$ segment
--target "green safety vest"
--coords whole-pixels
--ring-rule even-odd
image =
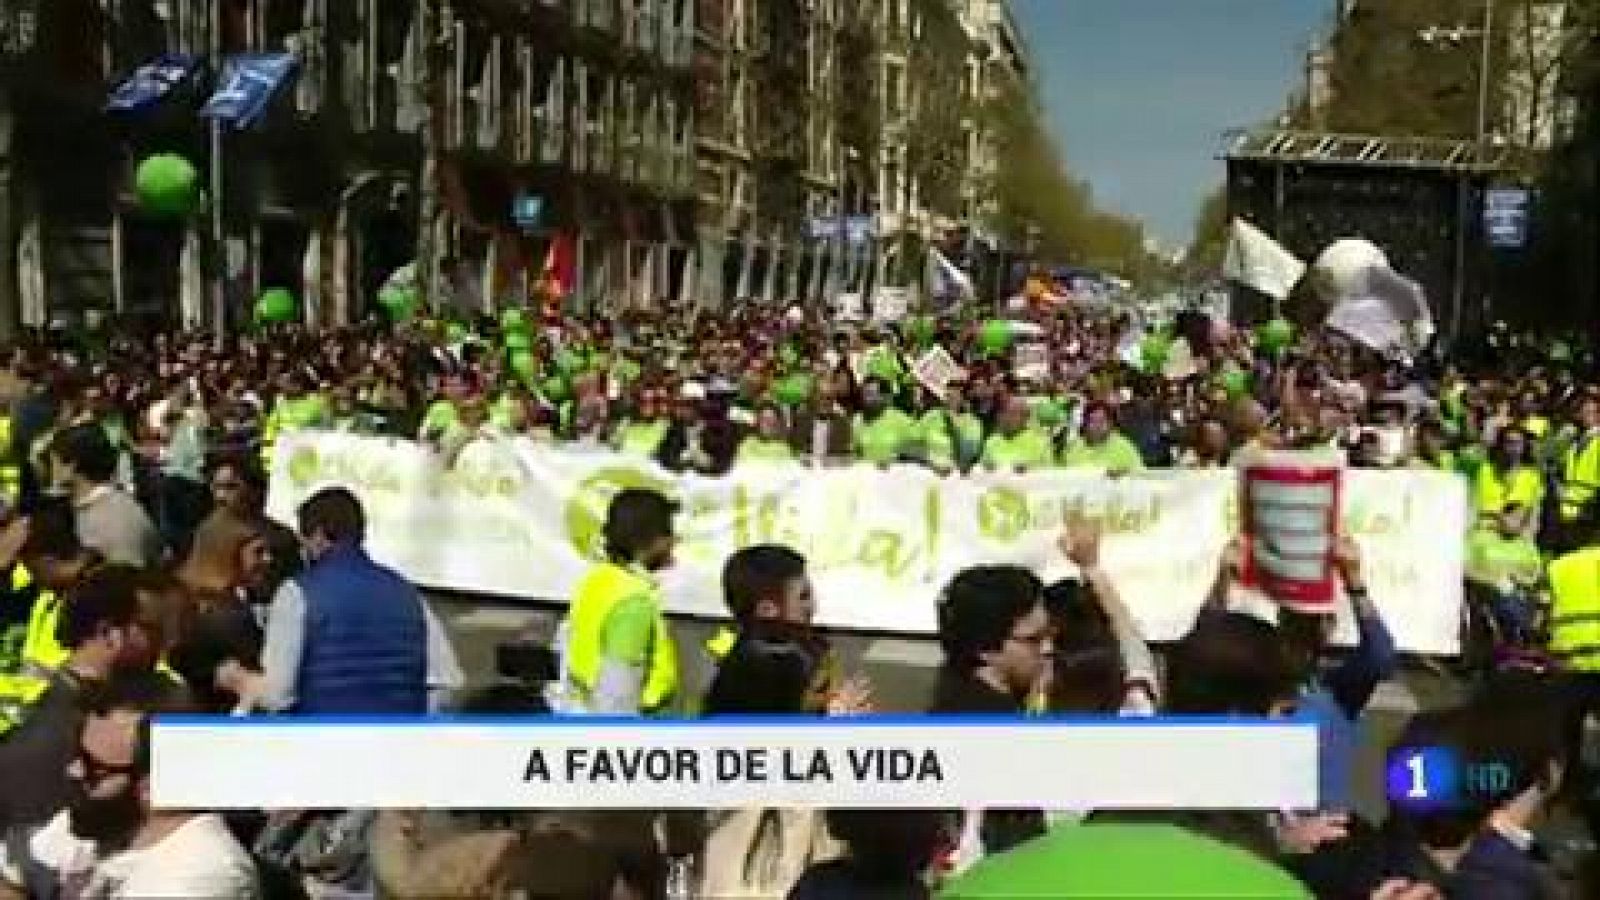
[[[1552,653],[1563,661],[1570,670],[1581,672],[1600,673],[1600,546],[1583,549],[1564,555],[1551,563],[1548,569],[1551,598],[1549,647]]]

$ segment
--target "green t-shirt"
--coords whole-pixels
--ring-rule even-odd
[[[1080,439],[1069,445],[1062,454],[1061,463],[1065,468],[1080,467],[1103,468],[1109,471],[1138,471],[1144,468],[1142,457],[1133,443],[1121,434],[1113,433],[1097,447]]]
[[[1048,435],[1034,427],[1027,427],[1011,436],[995,433],[990,435],[984,444],[982,459],[983,465],[1004,469],[1036,469],[1049,467],[1054,461],[1054,450]]]
[[[671,425],[665,419],[645,422],[628,422],[621,427],[618,444],[620,451],[625,454],[638,457],[653,457]]]
[[[326,400],[320,393],[313,392],[300,397],[284,398],[280,403],[279,423],[282,428],[290,430],[309,428],[325,424],[328,419],[328,408]]]
[[[852,439],[854,450],[861,459],[876,464],[884,464],[896,461],[907,444],[917,437],[915,425],[909,416],[901,410],[890,408],[869,423],[863,416],[856,417]]]
[[[793,449],[786,441],[765,439],[755,435],[751,435],[743,440],[739,445],[736,462],[775,462],[792,461],[796,458]]]
[[[459,422],[459,414],[455,406],[451,401],[444,399],[439,399],[430,404],[424,414],[420,431],[423,436],[441,436],[453,427]]]
[[[943,467],[953,467],[958,458],[951,436],[962,444],[960,459],[970,460],[977,454],[983,439],[983,424],[971,413],[950,414],[947,410],[933,409],[922,415],[917,427],[930,464]]]

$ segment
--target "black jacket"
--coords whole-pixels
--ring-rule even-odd
[[[1004,714],[1023,715],[1025,711],[1022,701],[1011,695],[998,691],[986,683],[968,674],[945,668],[940,671],[936,684],[934,700],[929,711],[934,714]],[[1035,809],[984,810],[980,833],[984,854],[1004,852],[1023,842],[1043,834],[1047,828],[1043,810]]]

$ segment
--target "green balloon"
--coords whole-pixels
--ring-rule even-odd
[[[561,374],[569,376],[581,373],[585,367],[586,361],[582,355],[570,349],[564,349],[556,356],[556,368]]]
[[[773,388],[773,396],[781,404],[791,407],[797,406],[807,401],[811,395],[812,387],[812,378],[809,374],[799,373],[789,376],[777,382]]]
[[[519,331],[514,331],[504,334],[504,344],[507,349],[516,352],[524,352],[530,350],[532,346],[532,340],[527,333]]]
[[[282,288],[271,288],[264,291],[258,299],[255,309],[255,317],[257,322],[268,324],[279,324],[293,321],[296,317],[296,303],[293,295],[289,290]]]
[[[916,316],[907,320],[905,324],[905,334],[908,341],[913,345],[919,347],[926,347],[933,342],[936,331],[936,325],[933,319],[927,316]]]
[[[992,319],[985,322],[980,328],[978,336],[979,347],[987,355],[998,355],[1010,348],[1013,338],[1013,331],[1010,321],[999,319]]]
[[[1256,333],[1258,345],[1268,353],[1278,353],[1291,345],[1295,338],[1293,325],[1285,319],[1278,317],[1258,326]]]
[[[525,381],[530,381],[537,373],[537,361],[532,353],[524,350],[515,352],[510,356],[510,368],[518,377]]]
[[[446,338],[449,343],[454,344],[458,344],[466,342],[469,336],[469,332],[465,326],[459,323],[449,323],[446,328]]]
[[[526,327],[526,318],[523,310],[516,307],[511,307],[504,310],[501,315],[501,325],[502,329],[509,332]]]
[[[566,380],[559,376],[551,376],[543,381],[540,387],[540,391],[545,398],[554,401],[565,400],[570,394],[570,386]]]
[[[1222,373],[1220,380],[1222,385],[1230,398],[1239,398],[1248,393],[1251,379],[1249,373],[1237,368],[1229,368]]]
[[[158,154],[142,160],[135,172],[135,190],[141,209],[161,217],[180,218],[193,214],[199,208],[201,196],[199,174],[193,164],[183,157],[175,154]]]
[[[1157,333],[1148,335],[1142,341],[1140,347],[1140,358],[1143,370],[1147,373],[1152,373],[1163,369],[1170,356],[1171,344],[1171,339],[1167,335]]]
[[[1052,397],[1043,399],[1033,406],[1033,415],[1037,423],[1045,427],[1055,427],[1065,424],[1068,419],[1068,408],[1061,400]]]
[[[1050,897],[1054,898],[1163,897],[1270,897],[1276,900],[1309,900],[1311,893],[1289,873],[1238,847],[1171,825],[1097,823],[1064,825],[1001,854],[988,856],[940,890],[940,898]]]
[[[379,292],[378,302],[394,320],[404,320],[412,317],[420,304],[418,294],[414,289],[406,288],[387,288]]]

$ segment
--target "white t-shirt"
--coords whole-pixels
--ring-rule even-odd
[[[25,890],[27,896],[65,900],[128,900],[135,898],[234,898],[256,900],[260,895],[255,864],[216,814],[198,814],[153,845],[100,858],[95,845],[72,835],[69,814],[63,811],[34,833],[13,832],[0,846],[0,879]]]

